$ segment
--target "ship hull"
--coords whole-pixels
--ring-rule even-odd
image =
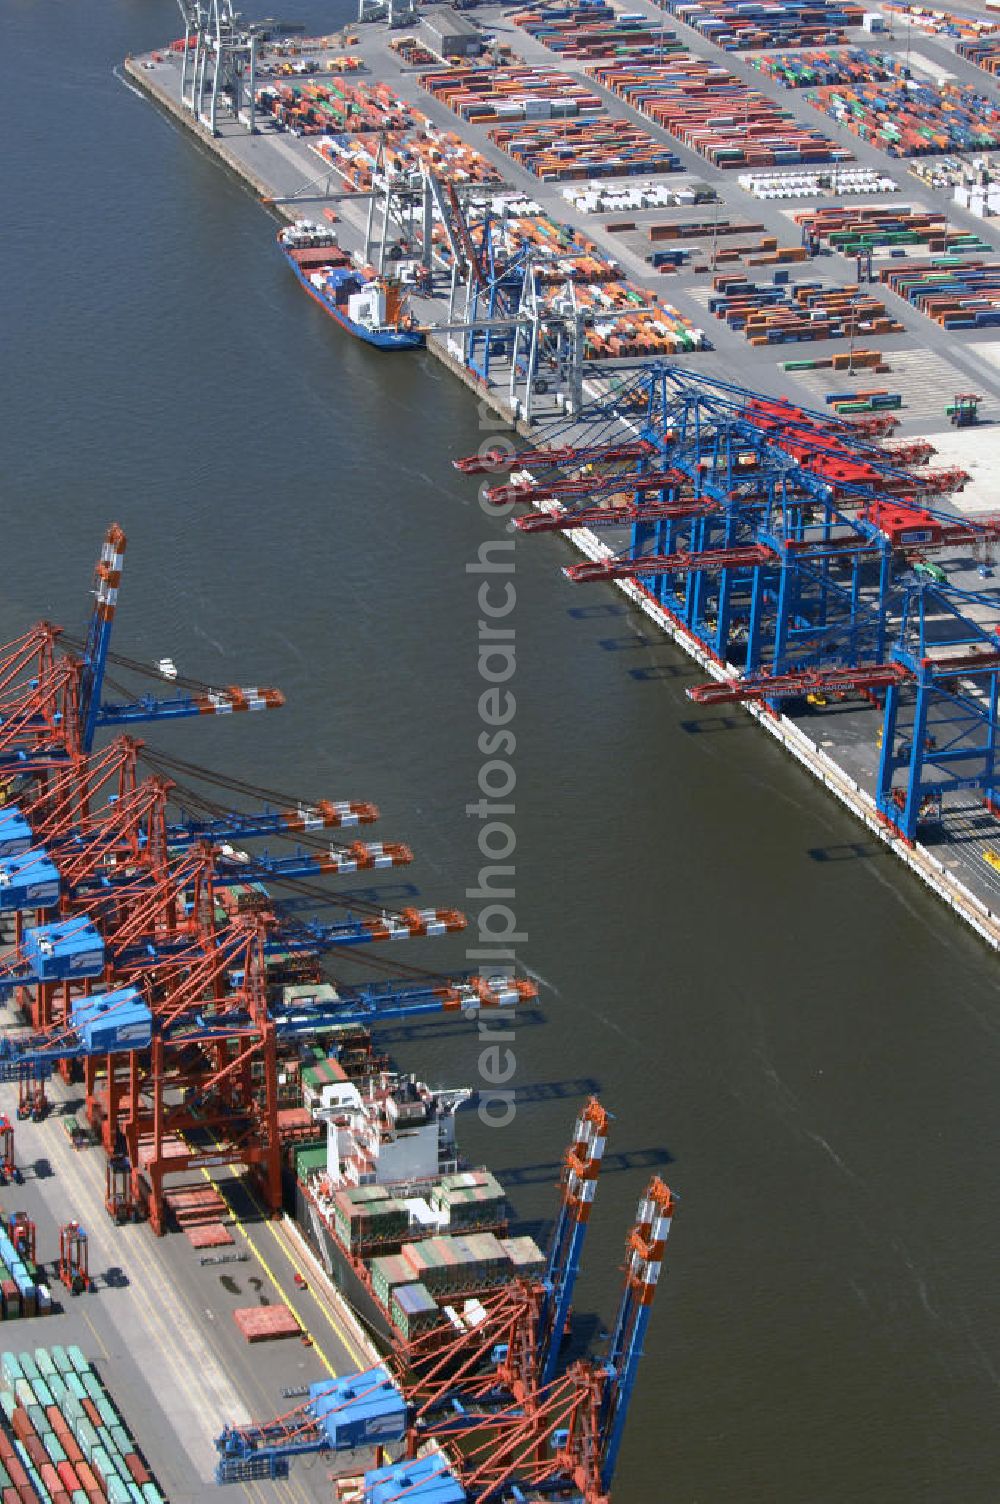
[[[388,1351],[397,1339],[387,1315],[341,1245],[296,1179],[294,1189],[295,1218],[307,1241],[317,1254],[327,1274],[378,1346]]]
[[[344,310],[318,292],[294,258],[282,246],[282,252],[300,284],[309,296],[333,319],[350,334],[374,348],[390,351],[419,348],[425,344],[425,336],[421,332],[413,330],[376,330],[360,324],[350,318]]]

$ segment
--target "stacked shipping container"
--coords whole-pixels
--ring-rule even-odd
[[[960,41],[955,48],[957,55],[974,64],[993,76],[1000,74],[1000,39],[985,41],[980,40],[970,41]]]
[[[618,119],[550,124],[527,123],[516,127],[490,130],[490,138],[529,171],[544,181],[566,181],[610,176],[617,177],[647,173],[665,173],[679,170],[680,164],[676,156],[665,146],[655,141],[646,131]]]
[[[885,268],[880,272],[881,281],[931,319],[950,330],[1000,326],[1000,261],[967,261],[943,256],[927,262]]]
[[[851,151],[835,145],[820,132],[800,125],[788,111],[748,88],[724,67],[690,56],[682,56],[663,66],[622,64],[598,66],[588,70],[598,82],[653,119],[690,148],[701,153],[718,168],[744,168],[851,160]]]
[[[420,85],[469,123],[481,124],[503,123],[522,119],[533,120],[599,114],[605,109],[601,99],[581,84],[577,77],[548,68],[522,67],[481,68],[453,68],[442,72],[423,74],[419,78]]]
[[[889,315],[883,302],[855,286],[834,287],[814,281],[780,286],[755,283],[718,275],[713,280],[714,295],[709,302],[710,311],[734,330],[742,331],[752,345],[762,345],[845,337],[851,334],[884,335],[903,332],[902,326]]]
[[[946,215],[939,212],[923,212],[911,206],[888,206],[832,206],[800,211],[794,215],[795,222],[802,228],[804,242],[812,246],[823,244],[846,255],[852,256],[883,248],[900,248],[916,244],[925,244],[931,252],[987,252],[992,249],[971,232],[950,229]]]
[[[134,1441],[89,1362],[77,1347],[18,1353],[5,1352],[0,1360],[4,1387],[0,1392],[3,1423],[0,1432],[0,1496],[5,1504],[18,1500],[39,1499],[45,1504],[162,1504],[164,1497],[152,1479]]]
[[[353,83],[309,80],[304,83],[267,85],[256,92],[257,108],[273,116],[280,125],[301,135],[391,131],[398,132],[413,126],[413,113],[386,83]]]
[[[5,1225],[0,1222],[0,1315],[4,1321],[25,1317],[50,1314],[51,1308],[51,1296],[47,1285],[38,1281],[38,1270],[28,1263],[15,1246]]]
[[[623,13],[598,0],[596,4],[581,4],[577,6],[547,5],[516,13],[512,18],[515,23],[556,53],[571,58],[593,60],[617,57],[642,58],[656,60],[683,49],[683,44],[674,32],[662,26],[643,12]]]
[[[966,151],[1000,145],[1000,104],[988,97],[956,83],[936,84],[899,79],[895,86],[876,84],[820,89],[805,96],[813,106],[844,125],[859,138],[872,143],[892,156],[905,157],[957,150]]]
[[[700,4],[686,0],[659,0],[667,11],[723,49],[730,51],[845,43],[847,28],[861,26],[864,14],[863,7],[849,3],[838,4],[835,0],[784,0],[780,3],[754,3],[750,0],[701,0]]]
[[[882,82],[901,76],[901,67],[897,59],[889,54],[878,54],[855,48],[843,50],[813,50],[777,56],[759,56],[748,60],[753,68],[789,89]]]
[[[892,16],[899,16],[908,27],[913,26],[930,35],[941,34],[963,38],[984,35],[1000,30],[1000,21],[959,15],[945,10],[904,3],[900,0],[882,0],[881,8]]]

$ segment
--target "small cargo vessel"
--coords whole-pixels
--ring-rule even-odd
[[[335,233],[308,221],[299,221],[278,231],[278,243],[303,288],[333,318],[352,335],[384,351],[423,347],[426,338],[406,309],[405,293],[398,286],[382,278],[366,279],[338,244]]]

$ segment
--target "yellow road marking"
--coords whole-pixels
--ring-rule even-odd
[[[370,1367],[370,1359],[358,1345],[352,1334],[335,1312],[330,1309],[324,1299],[313,1289],[314,1298],[321,1312],[342,1344],[359,1366],[360,1371]],[[281,1245],[289,1261],[300,1275],[309,1282],[306,1272],[297,1258],[291,1238],[286,1232],[282,1224],[268,1224],[272,1234]]]
[[[271,1268],[233,1207],[231,1202],[225,1191],[223,1183],[213,1180],[206,1168],[202,1168],[201,1172],[204,1178],[214,1185],[228,1206],[236,1226],[274,1287],[298,1323],[303,1332],[307,1334],[317,1355],[331,1377],[336,1377],[336,1370],[322,1349],[312,1336],[309,1328]],[[235,1172],[235,1166],[228,1167]]]
[[[109,1362],[111,1356],[90,1317],[85,1310],[82,1313],[84,1320],[91,1331],[94,1338],[105,1360]]]
[[[250,1182],[240,1175],[238,1166],[230,1163],[227,1167],[234,1176],[239,1178],[242,1186],[290,1263],[308,1284],[308,1279],[288,1240],[280,1237],[278,1227],[258,1199]],[[325,1302],[320,1300],[314,1291],[315,1302],[334,1335],[362,1370],[370,1367],[370,1360],[343,1324]],[[201,1168],[202,1177],[215,1187],[226,1202],[237,1226],[280,1294],[284,1295],[284,1289],[269,1268],[235,1211],[224,1189],[225,1183],[215,1180],[206,1166]],[[312,1333],[299,1316],[290,1299],[285,1302],[312,1340],[316,1350],[331,1376],[336,1376],[336,1371],[312,1337]],[[222,1147],[217,1136],[213,1134],[217,1147]]]

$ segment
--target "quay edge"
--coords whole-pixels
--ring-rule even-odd
[[[995,952],[1000,952],[1000,916],[985,905],[922,844],[908,845],[882,823],[870,795],[785,715],[775,715],[753,703],[742,703],[738,708],[753,718],[860,821]],[[158,88],[147,70],[131,57],[124,61],[124,71],[131,83],[207,148],[269,208],[282,217],[292,219],[281,204],[273,204],[270,187],[165,90]],[[695,638],[647,595],[635,582],[625,579],[612,582],[657,627],[716,680],[727,678],[726,670],[705,652]],[[428,336],[426,349],[481,401],[523,438],[537,437],[540,430],[520,419],[515,420],[509,404],[461,365],[440,337]],[[610,556],[612,551],[589,529],[575,529],[562,534],[577,550],[593,561]]]

